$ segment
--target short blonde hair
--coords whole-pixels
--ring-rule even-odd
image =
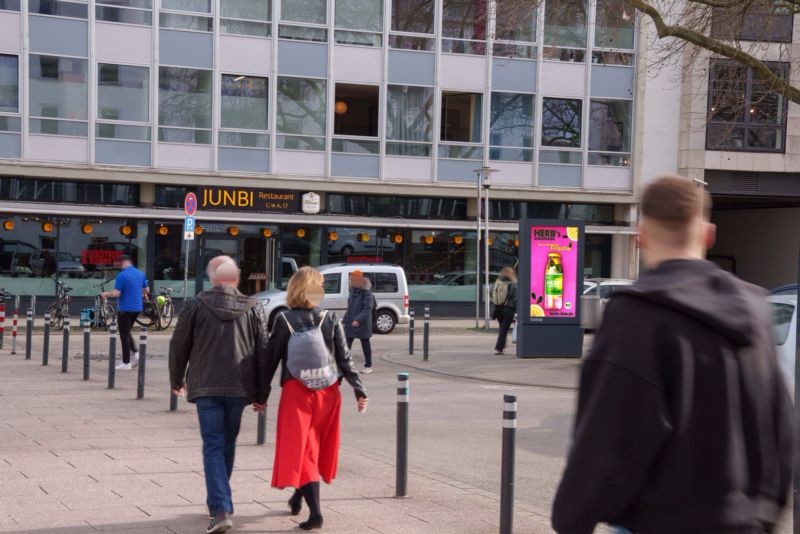
[[[311,309],[316,305],[309,300],[307,295],[310,288],[316,285],[319,286],[323,285],[324,278],[322,274],[311,266],[303,266],[289,279],[287,290],[287,304],[291,309],[298,308]]]

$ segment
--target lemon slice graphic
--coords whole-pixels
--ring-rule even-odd
[[[536,304],[531,304],[530,307],[530,316],[533,317],[545,317],[545,313],[542,307]]]
[[[567,227],[567,234],[568,238],[572,241],[577,242],[579,237],[579,228],[577,227]]]

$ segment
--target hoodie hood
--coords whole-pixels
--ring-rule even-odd
[[[650,271],[643,273],[636,284],[616,289],[616,294],[624,294],[647,300],[680,312],[706,325],[725,336],[737,346],[748,346],[752,344],[756,325],[760,323],[755,314],[763,310],[761,306],[752,304],[765,297],[766,292],[754,286],[744,283],[733,275],[721,269],[714,263],[704,260],[669,260]]]
[[[243,294],[235,287],[220,285],[198,294],[197,299],[201,303],[219,320],[224,322],[234,320],[249,312],[258,301]]]

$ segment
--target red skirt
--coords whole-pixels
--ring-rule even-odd
[[[277,419],[277,432],[272,481],[272,486],[279,488],[293,487],[298,488],[310,482],[315,482],[321,479],[330,484],[337,472],[340,437],[340,419],[341,397],[338,383],[323,390],[315,391],[309,390],[298,381],[291,378],[283,384]]]

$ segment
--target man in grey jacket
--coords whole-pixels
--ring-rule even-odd
[[[256,300],[238,292],[239,268],[229,256],[217,256],[209,262],[207,272],[213,288],[198,294],[197,298],[186,302],[181,310],[176,328],[170,343],[169,366],[171,387],[176,395],[187,395],[188,401],[196,404],[203,443],[203,457],[210,523],[206,533],[224,532],[232,528],[233,505],[229,480],[233,469],[236,442],[244,408],[254,402],[260,388],[258,377],[265,374],[267,333],[263,309]]]

